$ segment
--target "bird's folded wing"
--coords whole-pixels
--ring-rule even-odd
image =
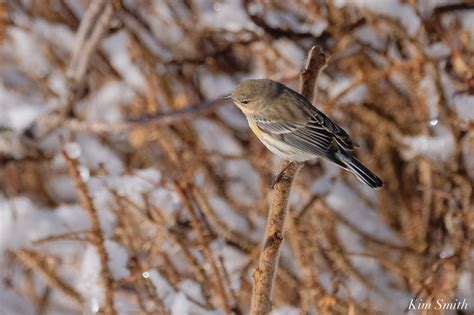
[[[339,126],[333,122],[323,113],[314,107],[311,110],[312,114],[311,119],[308,123],[308,126],[317,130],[323,128],[328,132],[333,135],[338,144],[342,147],[347,150],[353,150],[357,146],[352,140],[350,136]]]
[[[348,134],[323,113],[314,106],[305,98],[295,91],[287,88],[280,96],[280,100],[288,100],[285,102],[281,102],[281,104],[293,104],[295,101],[299,103],[299,108],[304,110],[306,112],[304,116],[305,123],[307,123],[309,128],[315,128],[318,132],[322,128],[324,129],[332,135],[340,146],[346,150],[354,150],[354,147],[357,147]],[[302,117],[300,115],[298,118],[301,124]]]
[[[255,117],[255,121],[257,126],[268,134],[289,145],[299,149],[304,152],[326,157],[330,157],[334,150],[332,144],[335,136],[329,132],[325,128],[309,124],[297,123],[290,123],[266,120],[261,118]]]

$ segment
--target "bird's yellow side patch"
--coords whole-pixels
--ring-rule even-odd
[[[251,129],[257,137],[262,137],[263,135],[263,131],[258,127],[254,121],[249,120],[249,125]]]

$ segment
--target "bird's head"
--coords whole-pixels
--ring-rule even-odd
[[[261,106],[266,104],[273,98],[277,95],[280,87],[280,84],[274,81],[267,79],[250,79],[242,82],[234,89],[230,95],[231,100],[245,113],[250,113],[254,112]]]

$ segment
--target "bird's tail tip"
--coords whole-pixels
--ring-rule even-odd
[[[335,154],[339,159],[346,167],[349,171],[355,175],[358,179],[366,184],[370,187],[374,189],[379,189],[384,186],[383,181],[366,167],[359,161],[354,157],[344,152],[339,152]]]

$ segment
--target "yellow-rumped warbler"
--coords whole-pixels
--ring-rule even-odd
[[[286,160],[301,162],[321,157],[325,158],[356,175],[358,179],[375,189],[383,186],[383,182],[359,161],[348,152],[353,150],[355,146],[349,135],[340,127],[334,123],[323,113],[316,108],[302,95],[282,84],[268,79],[255,79],[244,81],[238,85],[230,95],[233,102],[239,107],[246,117],[250,127],[255,134],[270,151]]]

